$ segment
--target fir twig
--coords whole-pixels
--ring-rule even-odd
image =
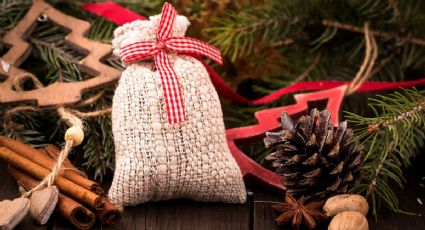
[[[388,184],[390,180],[402,188],[404,180],[402,173],[402,168],[410,165],[410,161],[417,153],[419,149],[424,146],[425,136],[424,128],[425,124],[425,91],[419,91],[415,89],[405,89],[400,92],[393,93],[387,96],[380,96],[379,99],[371,99],[370,108],[374,112],[375,117],[368,118],[347,112],[347,119],[357,127],[356,131],[357,139],[363,140],[363,143],[368,149],[365,159],[365,164],[362,170],[362,176],[363,182],[352,189],[353,192],[360,193],[364,193],[367,197],[371,199],[373,213],[376,218],[378,211],[378,207],[381,201],[394,211],[401,212],[396,194],[393,191]]]
[[[318,52],[315,57],[313,61],[304,72],[297,77],[295,79],[291,84],[292,84],[303,81],[316,67],[319,63],[321,58],[321,52]]]
[[[246,54],[250,54],[257,43],[266,43],[272,47],[277,47],[282,45],[291,44],[295,41],[303,38],[307,32],[302,30],[305,28],[311,28],[316,25],[320,25],[330,29],[334,28],[339,30],[362,34],[365,33],[363,28],[352,24],[343,22],[326,17],[326,13],[318,17],[312,17],[312,14],[324,11],[317,3],[309,2],[309,9],[302,11],[295,8],[300,6],[293,2],[285,4],[281,4],[271,1],[271,3],[259,8],[252,9],[239,12],[228,12],[228,18],[219,18],[213,19],[217,26],[205,29],[206,33],[213,35],[210,41],[221,48],[224,54],[228,54],[233,60]],[[395,39],[399,41],[405,40],[409,43],[421,46],[425,46],[425,40],[418,37],[414,37],[408,33],[392,32],[374,29],[369,32],[374,36],[384,40]],[[321,35],[327,35],[318,38],[318,41],[328,41],[336,35],[337,30],[327,30]],[[397,19],[399,25],[400,23],[400,12],[394,2],[389,0],[388,5],[394,9],[392,17]],[[309,16],[311,17],[305,17],[306,12]],[[286,35],[292,35],[290,39]],[[400,31],[404,31],[403,27]]]
[[[389,32],[383,31],[371,30],[370,33],[374,36],[379,37],[385,39],[389,39],[396,38],[400,40],[405,40],[408,42],[416,45],[425,46],[425,40],[420,38],[412,37],[409,36],[401,37],[397,34]],[[364,34],[364,28],[353,25],[347,24],[345,24],[337,21],[326,19],[321,22],[324,26],[325,26],[337,28],[339,29],[348,31],[361,34]]]
[[[425,100],[424,100],[416,102],[418,105],[412,108],[408,111],[401,113],[396,117],[391,117],[391,118],[376,122],[368,125],[368,132],[370,133],[374,133],[382,130],[387,128],[391,129],[396,126],[400,124],[402,122],[410,121],[411,120],[418,119],[424,111],[425,109]]]

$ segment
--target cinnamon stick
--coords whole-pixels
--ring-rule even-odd
[[[121,218],[121,211],[111,203],[110,202],[110,201],[105,198],[101,198],[103,199],[104,207],[102,210],[96,210],[94,211],[96,216],[102,225],[103,224],[109,225],[116,222],[118,222]]]
[[[45,147],[36,149],[38,150],[42,153],[48,156],[56,161],[60,153],[60,149],[55,146],[56,145],[49,144]],[[63,161],[62,166],[65,168],[76,168],[68,158],[67,158]]]
[[[70,180],[79,185],[88,189],[92,191],[98,195],[104,197],[105,193],[103,189],[100,185],[93,181],[92,181],[85,176],[81,173],[79,171],[75,165],[68,159],[66,159],[63,163],[66,172],[66,169],[71,169],[71,171],[67,172],[72,174],[72,175]],[[43,154],[46,154],[52,159],[56,162],[56,160],[60,153],[60,149],[58,149],[55,145],[49,144],[44,149]]]
[[[108,225],[118,221],[121,219],[121,214],[120,210],[111,203],[107,199],[103,198],[104,207],[102,210],[96,211],[95,212],[97,218],[99,219],[100,223]],[[55,159],[59,156],[60,152],[60,151],[56,146],[52,145],[48,145],[44,148],[45,152],[44,153],[48,154]],[[63,165],[67,168],[76,170],[76,167],[68,160],[63,161]]]
[[[56,161],[55,159],[28,145],[19,141],[9,138],[5,136],[0,136],[0,146],[6,147],[18,154],[34,162],[47,169],[51,170],[53,167]],[[104,190],[96,183],[86,178],[76,171],[68,170],[64,170],[61,176],[97,194],[100,196],[104,196]],[[69,159],[67,162],[64,162],[64,166],[68,168],[70,163]],[[51,151],[55,151],[52,146],[47,148]]]
[[[94,225],[95,221],[95,217],[94,213],[76,201],[61,193],[59,195],[58,204],[56,208],[59,213],[66,219],[72,223],[76,228],[81,229],[89,229]],[[8,173],[24,186],[30,189],[38,185],[40,181],[38,181],[30,176],[10,165],[7,168]]]
[[[97,210],[101,210],[104,206],[102,198],[96,194],[84,188],[61,176],[56,176],[54,183],[58,186],[59,190],[80,202],[92,208]],[[0,147],[0,159],[2,159],[11,165],[37,179],[41,180],[51,172],[49,170],[16,153],[5,147]]]

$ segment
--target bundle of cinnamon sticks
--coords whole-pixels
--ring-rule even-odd
[[[79,229],[88,229],[92,227],[97,219],[102,224],[111,224],[121,219],[121,214],[119,209],[111,204],[104,196],[104,191],[97,183],[90,180],[83,175],[68,159],[62,164],[61,173],[56,178],[54,182],[60,191],[59,200],[56,210],[66,219]],[[23,143],[4,136],[0,136],[0,158],[8,163],[8,172],[17,180],[19,184],[28,189],[34,187],[47,175],[53,167],[60,152],[58,148],[53,145],[49,145],[42,149],[35,149]]]

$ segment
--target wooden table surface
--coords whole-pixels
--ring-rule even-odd
[[[178,200],[154,203],[150,203],[133,207],[126,208],[121,221],[111,226],[96,226],[96,229],[118,229],[122,230],[131,229],[135,229],[139,230],[146,229],[156,230],[167,229],[180,229],[184,230],[189,229],[203,230],[218,229],[223,230],[230,229],[234,230],[261,229],[291,229],[290,227],[284,228],[278,228],[273,221],[271,210],[269,204],[256,202],[257,201],[281,201],[282,196],[278,194],[272,194],[263,189],[257,189],[250,193],[249,200],[246,204],[240,205],[213,203],[203,203],[186,200]],[[400,206],[404,211],[414,212],[420,214],[415,216],[400,214],[396,214],[386,210],[382,210],[377,223],[372,216],[368,216],[370,229],[409,230],[416,230],[425,229],[425,206],[420,204],[417,200],[418,198],[425,202],[425,189],[422,184],[425,184],[425,153],[419,158],[414,161],[414,165],[406,171],[407,183],[404,190],[396,190],[400,197]],[[12,199],[18,196],[18,192],[16,182],[6,173],[5,164],[0,162],[0,199]],[[38,226],[28,217],[14,229],[73,229],[71,225],[56,213],[50,220],[46,226]]]

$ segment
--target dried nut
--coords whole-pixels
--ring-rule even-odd
[[[328,230],[368,230],[368,224],[367,220],[365,216],[358,212],[353,211],[350,211],[346,212],[342,212],[338,214],[333,218],[328,227]]]
[[[363,196],[352,194],[343,194],[341,195],[337,195],[330,198],[326,201],[323,207],[324,213],[328,216],[333,216],[338,214],[339,213],[347,211],[355,211],[359,212],[365,216],[367,216],[366,215],[368,211],[368,204],[366,200]]]

